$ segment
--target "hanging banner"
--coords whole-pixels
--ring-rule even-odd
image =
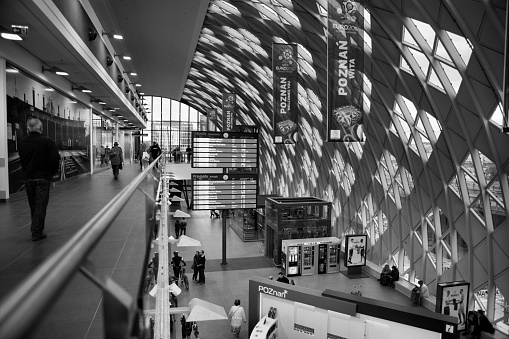
[[[236,94],[230,93],[223,93],[222,104],[223,104],[222,125],[222,132],[231,131],[235,128],[236,123],[235,118],[236,118],[235,114],[236,104]]]
[[[363,80],[362,76],[364,51],[363,32],[364,28],[363,21],[363,8],[360,3],[349,0],[328,0],[328,25],[327,52],[328,56],[327,87],[327,141],[332,142],[363,141],[365,137],[362,122],[362,94]]]
[[[208,115],[200,114],[200,124],[199,130],[202,131],[207,131],[208,124],[207,119]]]
[[[272,47],[273,73],[273,119],[274,143],[295,144],[297,140],[298,130],[298,86],[297,45],[283,44],[273,43]]]
[[[212,108],[208,108],[206,109],[207,115],[207,119],[208,131],[216,131],[217,119],[216,109]]]

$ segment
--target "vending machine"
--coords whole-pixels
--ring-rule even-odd
[[[327,248],[328,250],[328,244],[318,244],[318,274],[325,274],[327,273],[328,259],[328,253]]]
[[[281,255],[282,261],[282,267],[285,271],[287,276],[296,276],[301,275],[301,241],[298,239],[288,240],[282,240],[282,251]]]
[[[340,254],[339,247],[340,243],[331,243],[333,244],[329,244],[328,261],[327,266],[327,273],[337,273],[340,271],[340,267],[339,254]]]
[[[315,270],[315,247],[316,246],[312,245],[303,244],[302,247],[302,275],[311,275],[316,273]]]

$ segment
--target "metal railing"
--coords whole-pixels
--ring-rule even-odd
[[[55,304],[64,289],[71,281],[73,277],[79,270],[103,291],[105,338],[128,338],[137,335],[141,330],[139,326],[139,318],[143,313],[143,280],[145,276],[147,265],[143,265],[138,294],[135,298],[126,292],[108,276],[98,273],[94,266],[88,259],[91,252],[100,241],[113,222],[136,191],[139,190],[145,194],[145,211],[146,235],[145,264],[149,255],[153,229],[155,221],[155,186],[152,195],[144,191],[139,187],[148,175],[154,177],[154,183],[159,180],[153,176],[152,171],[155,165],[165,155],[161,155],[141,173],[82,227],[67,243],[45,260],[0,303],[0,338],[14,339],[27,337],[34,327],[43,320],[43,316],[51,305]]]

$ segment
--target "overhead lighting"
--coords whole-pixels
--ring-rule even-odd
[[[91,102],[93,103],[97,103],[101,105],[105,105],[107,103],[103,101],[98,99],[92,99]]]
[[[134,85],[137,87],[141,87],[141,84],[137,83]]]
[[[52,88],[48,87],[48,88],[43,89],[46,91],[56,91]]]
[[[131,76],[138,76],[136,72],[132,71],[125,71],[122,73],[129,74]]]
[[[7,68],[6,71],[6,73],[19,73],[19,70],[18,70],[14,68]]]
[[[119,58],[121,57],[125,60],[131,60],[131,57],[126,55],[120,54],[114,54],[114,57],[119,57]]]
[[[9,40],[20,41],[24,40],[23,39],[20,35],[13,33],[3,32],[0,34],[2,38]]]
[[[57,67],[45,68],[43,65],[42,70],[42,72],[49,72],[54,73],[58,75],[64,76],[68,76],[69,74],[61,69]]]
[[[109,38],[113,38],[119,40],[123,39],[123,36],[122,35],[111,32],[107,32],[103,31],[102,34],[104,36],[108,36]]]
[[[72,91],[76,91],[74,90],[80,91],[84,93],[91,93],[92,91],[82,86],[76,87],[73,86],[72,89]]]
[[[75,104],[78,102],[74,100],[71,100],[70,103]]]

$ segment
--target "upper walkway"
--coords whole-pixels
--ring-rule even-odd
[[[59,183],[51,190],[45,230],[49,238],[36,242],[31,241],[29,208],[24,192],[15,194],[8,202],[0,205],[1,224],[0,229],[0,299],[10,293],[34,268],[65,243],[96,213],[140,173],[139,163],[125,164],[118,180],[114,180],[110,169],[102,170],[91,175],[85,175]],[[207,259],[206,270],[206,285],[191,284],[189,291],[184,290],[178,298],[180,306],[185,306],[191,298],[197,297],[222,306],[228,311],[237,297],[241,303],[248,312],[248,280],[255,276],[268,277],[277,275],[278,269],[273,266],[271,260],[261,256],[259,242],[243,243],[232,229],[227,230],[227,266],[221,266],[222,246],[222,219],[210,218],[209,211],[191,211],[183,202],[171,205],[172,210],[178,208],[191,215],[188,220],[187,235],[201,241]],[[144,222],[145,195],[138,190],[92,253],[90,260],[102,273],[110,276],[129,293],[136,296],[143,263],[145,227]],[[66,339],[71,338],[103,338],[101,291],[81,274],[77,274],[56,302],[54,307],[47,312],[41,326],[32,332],[32,338]],[[350,279],[341,274],[328,275],[297,277],[293,279],[297,285],[319,290],[332,289],[347,292],[353,291],[353,285],[362,285],[363,296],[411,306],[408,296],[394,289],[381,286],[375,278]],[[201,336],[208,339],[222,339],[231,337],[229,321],[199,322]],[[196,248],[179,248],[179,253],[188,263],[187,274],[191,278],[190,264]],[[169,164],[171,172],[182,173],[189,171],[189,164]],[[153,179],[147,177],[140,188],[152,193]],[[146,309],[154,309],[154,300],[146,296]],[[247,325],[242,327],[241,338],[248,338]],[[174,331],[171,338],[181,338],[180,331]],[[174,235],[174,230],[171,226],[170,233]],[[172,217],[169,224],[173,225]]]

